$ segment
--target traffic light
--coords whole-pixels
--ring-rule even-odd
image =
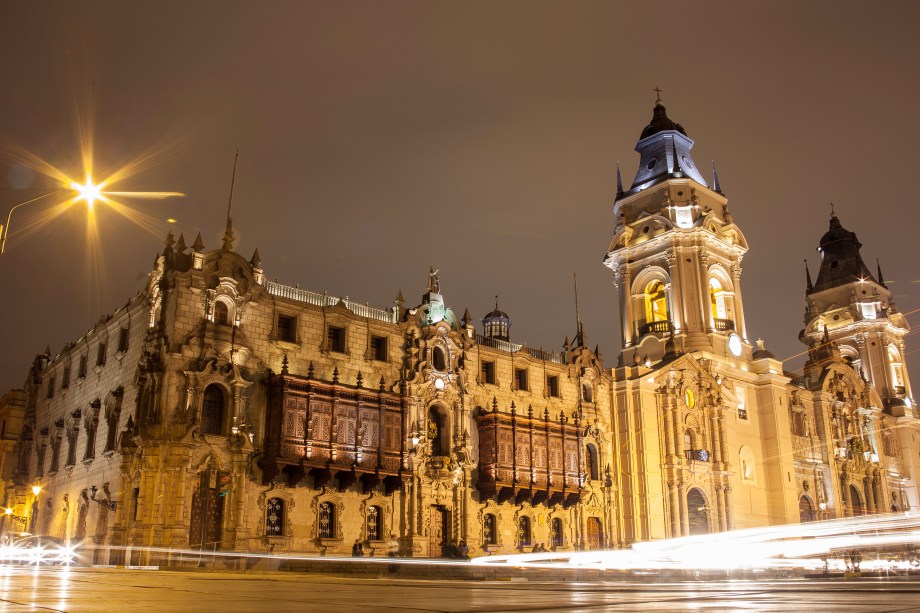
[[[218,477],[218,496],[222,497],[229,493],[232,488],[232,478],[230,474],[221,472]]]

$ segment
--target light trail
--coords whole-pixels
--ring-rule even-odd
[[[920,513],[908,512],[750,529],[656,541],[637,543],[628,549],[575,552],[554,552],[483,557],[474,559],[472,564],[537,568],[620,570],[737,570],[824,569],[827,560],[827,567],[838,569],[843,566],[842,557],[855,552],[861,555],[893,553],[914,554],[920,545]],[[860,565],[865,571],[876,567],[904,568],[908,561],[868,560]]]

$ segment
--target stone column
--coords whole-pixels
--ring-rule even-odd
[[[734,287],[734,304],[735,318],[738,334],[746,341],[748,340],[745,323],[741,289],[740,284],[740,278],[742,269],[740,265],[741,260],[741,256],[739,256],[738,262],[731,266],[731,271]]]

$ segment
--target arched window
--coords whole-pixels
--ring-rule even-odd
[[[891,376],[891,383],[892,387],[903,387],[904,383],[901,356],[897,348],[892,343],[888,347],[888,357]]]
[[[722,292],[721,284],[717,278],[710,278],[709,284],[710,288],[710,299],[712,315],[713,319],[725,319],[726,317],[724,298]]]
[[[532,535],[531,522],[530,518],[526,516],[521,516],[518,521],[518,544],[520,548],[532,546]]]
[[[366,526],[367,540],[374,541],[378,541],[383,539],[382,533],[383,521],[383,513],[381,507],[377,506],[368,506],[366,513]]]
[[[214,322],[219,325],[229,325],[229,310],[227,305],[225,302],[218,300],[214,306]]]
[[[318,509],[318,528],[317,533],[319,539],[331,539],[336,538],[337,524],[336,508],[332,502],[326,501],[319,504]]]
[[[432,364],[433,368],[437,371],[443,372],[447,370],[447,364],[443,347],[435,346],[432,351]]]
[[[497,545],[497,524],[495,515],[491,514],[485,514],[483,517],[483,545]]]
[[[599,480],[599,464],[597,448],[593,444],[589,443],[586,447],[587,455],[586,461],[587,459],[588,478],[591,480]]]
[[[439,410],[435,407],[429,407],[428,432],[428,438],[430,442],[432,456],[444,456],[447,448],[446,442],[444,441],[445,435],[443,424],[443,418]]]
[[[201,427],[202,434],[213,434],[218,435],[223,433],[224,425],[225,401],[225,396],[223,391],[219,385],[212,384],[205,389],[202,406]]]
[[[659,280],[652,280],[646,287],[644,292],[646,316],[646,321],[649,323],[669,320],[666,292],[664,284]]]
[[[285,502],[282,498],[273,497],[268,500],[266,505],[265,526],[265,536],[283,536],[283,531],[285,516]]]
[[[743,445],[739,451],[739,457],[741,472],[742,482],[748,484],[756,484],[756,470],[754,454],[750,447]]]
[[[593,402],[593,391],[590,382],[583,382],[582,385],[583,400],[586,402]]]
[[[564,540],[563,523],[560,518],[552,518],[550,526],[551,528],[551,544],[554,549],[564,546]]]

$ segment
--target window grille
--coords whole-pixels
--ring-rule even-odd
[[[336,537],[336,521],[335,508],[332,502],[324,502],[319,504],[318,529],[318,537],[322,539],[331,539]]]
[[[377,506],[370,506],[367,510],[366,522],[367,532],[367,540],[373,540],[371,541],[381,540],[382,515],[381,508]]]
[[[497,545],[497,539],[496,520],[494,515],[490,514],[485,514],[483,520],[483,543],[486,545]]]
[[[271,498],[267,501],[265,523],[265,536],[283,536],[285,506],[283,498]]]

